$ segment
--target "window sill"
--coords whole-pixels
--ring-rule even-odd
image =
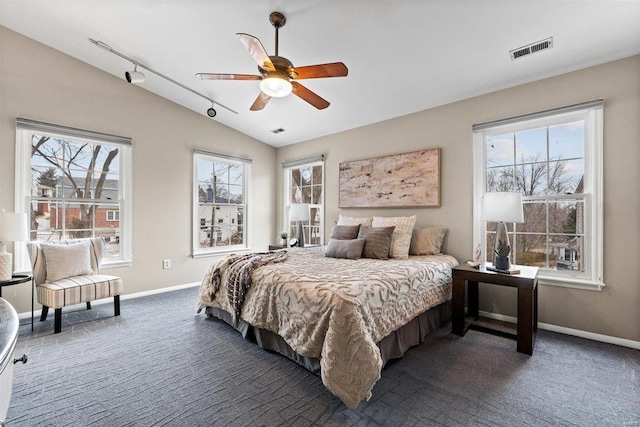
[[[229,248],[231,249],[226,249],[213,251],[192,253],[192,258],[196,259],[201,258],[211,257],[222,256],[234,253],[248,253],[252,251],[251,248],[241,248],[233,249]]]
[[[594,281],[583,279],[564,278],[555,276],[550,276],[539,273],[538,278],[538,283],[542,285],[561,287],[594,291],[603,291],[605,284],[600,281]]]
[[[102,264],[101,264],[100,268],[103,269],[117,268],[126,267],[131,267],[133,262],[129,261],[113,261],[111,262],[106,262]]]

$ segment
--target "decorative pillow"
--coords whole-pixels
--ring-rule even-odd
[[[431,255],[440,253],[442,244],[448,228],[440,227],[425,227],[423,228],[415,228],[412,235],[411,243],[409,253],[411,255]]]
[[[358,238],[358,233],[360,226],[359,224],[357,225],[335,225],[333,226],[330,239],[341,240],[350,240]]]
[[[407,259],[408,257],[412,234],[413,229],[416,221],[416,215],[406,217],[373,217],[372,226],[374,227],[395,226],[391,240],[390,257],[397,259]]]
[[[392,236],[395,226],[385,227],[372,227],[360,226],[360,230],[358,238],[364,238],[365,242],[362,255],[363,258],[384,259],[388,259],[390,250]]]
[[[340,215],[337,223],[339,225],[365,225],[371,228],[372,224],[373,217],[353,217]]]
[[[90,258],[90,242],[87,240],[78,243],[66,244],[53,244],[41,243],[41,245],[46,264],[46,282],[48,283],[74,276],[93,274]]]
[[[361,258],[365,241],[365,239],[339,240],[331,239],[327,247],[325,254],[326,257],[340,258],[353,259],[357,259]]]

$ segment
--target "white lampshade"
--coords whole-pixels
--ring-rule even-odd
[[[22,213],[6,212],[2,211],[0,214],[0,242],[6,242],[25,241],[29,240],[29,237],[27,221],[27,213]]]
[[[481,220],[485,221],[500,222],[498,221],[524,223],[524,217],[522,201],[522,197],[520,193],[510,192],[487,192],[483,198]]]
[[[261,80],[259,85],[262,92],[269,96],[274,97],[283,97],[289,95],[292,91],[292,85],[290,81],[283,77],[275,75],[272,75]]]
[[[310,220],[309,204],[304,203],[300,204],[291,204],[289,214],[289,221],[306,221]]]

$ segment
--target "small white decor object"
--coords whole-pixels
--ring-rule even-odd
[[[27,214],[21,213],[5,212],[3,209],[0,213],[0,281],[4,281],[11,280],[13,273],[13,260],[12,254],[6,251],[6,242],[24,241],[28,240]]]

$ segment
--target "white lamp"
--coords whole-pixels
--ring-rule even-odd
[[[498,222],[494,246],[493,262],[495,266],[496,251],[499,242],[505,242],[509,246],[509,240],[505,222],[524,223],[524,217],[522,201],[522,197],[520,193],[510,192],[487,192],[483,198],[481,220],[491,222]]]
[[[291,204],[289,214],[289,221],[297,221],[297,234],[298,244],[300,247],[304,247],[304,232],[302,222],[311,220],[310,219],[309,204],[304,203],[300,204]]]
[[[271,75],[261,80],[259,85],[262,92],[269,96],[274,97],[283,97],[289,95],[292,91],[292,86],[291,82],[284,77],[277,75]]]
[[[0,281],[4,281],[11,280],[13,272],[13,267],[12,254],[6,251],[6,242],[17,241],[24,241],[28,240],[27,214],[23,213],[4,212],[4,210],[0,212]]]

